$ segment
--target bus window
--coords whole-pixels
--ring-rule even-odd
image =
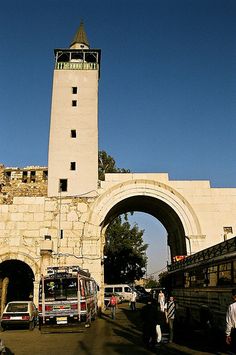
[[[115,293],[119,293],[122,292],[122,287],[114,287],[114,291]]]
[[[236,281],[236,261],[233,261],[233,282],[235,285]]]
[[[205,278],[204,276],[204,272],[202,268],[198,269],[197,269],[191,274],[190,279],[191,288],[192,287],[203,287]]]
[[[88,280],[85,280],[84,284],[85,290],[85,296],[88,296],[89,294],[89,287]]]
[[[84,284],[83,280],[80,280],[80,287],[81,297],[85,297],[85,293]]]
[[[184,274],[184,286],[185,288],[189,288],[190,286],[190,280],[189,273],[187,272],[185,273]]]
[[[219,273],[218,284],[221,285],[231,284],[231,263],[227,263],[219,265]]]
[[[217,285],[217,268],[218,270],[217,266],[211,266],[213,267],[209,267],[208,270],[208,279],[209,281],[208,286],[212,286],[212,287]]]
[[[66,285],[65,286],[67,289],[67,297],[76,297],[77,295],[77,279],[66,279],[68,280],[64,280],[66,281]]]
[[[173,281],[175,285],[175,287],[183,287],[184,283],[184,275],[182,271],[181,272],[177,272]]]

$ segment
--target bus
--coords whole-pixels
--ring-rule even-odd
[[[85,326],[89,326],[93,320],[97,317],[97,298],[98,286],[93,278],[92,279],[88,270],[84,270],[77,266],[65,266],[63,267],[48,267],[46,274],[41,276],[39,291],[39,305],[38,309],[39,315],[39,328],[45,325],[49,325],[53,324],[57,325],[78,324],[85,324]]]
[[[197,326],[201,329],[206,329],[207,327],[221,331],[224,330],[227,307],[232,301],[231,293],[233,288],[236,288],[236,236],[220,243],[189,256],[187,256],[169,265],[167,274],[164,280],[168,293],[173,295],[176,301],[177,307],[176,317],[177,321],[186,323],[193,326]]]

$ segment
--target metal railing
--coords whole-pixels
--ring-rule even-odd
[[[187,257],[183,260],[175,262],[170,265],[168,265],[168,271],[172,271],[176,270],[192,265],[202,262],[204,262],[216,257],[223,256],[227,254],[236,252],[236,237],[234,237],[230,239],[205,249],[192,255]]]
[[[55,69],[58,70],[97,70],[99,69],[99,65],[98,63],[84,62],[56,62],[55,65]]]

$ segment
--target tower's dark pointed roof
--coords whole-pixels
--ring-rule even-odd
[[[89,42],[86,34],[85,31],[83,22],[81,21],[79,28],[76,33],[71,43],[70,47],[75,44],[77,43],[79,44],[83,44],[89,47]]]

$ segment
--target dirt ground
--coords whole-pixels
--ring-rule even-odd
[[[73,329],[60,330],[60,332],[50,333],[50,328],[42,334],[37,327],[32,331],[25,329],[13,329],[0,333],[0,337],[6,346],[8,355],[40,355],[44,354],[57,355],[111,355],[115,354],[130,355],[146,355],[155,353],[161,355],[177,355],[183,354],[198,355],[225,354],[215,350],[211,352],[209,347],[204,349],[204,344],[196,339],[189,337],[185,339],[179,339],[180,341],[168,344],[168,334],[163,333],[163,343],[160,349],[149,350],[144,348],[142,340],[142,329],[140,315],[140,310],[143,304],[137,304],[138,309],[132,313],[127,303],[119,305],[116,316],[116,320],[111,319],[110,311],[106,310],[102,315],[93,322],[91,328]]]

